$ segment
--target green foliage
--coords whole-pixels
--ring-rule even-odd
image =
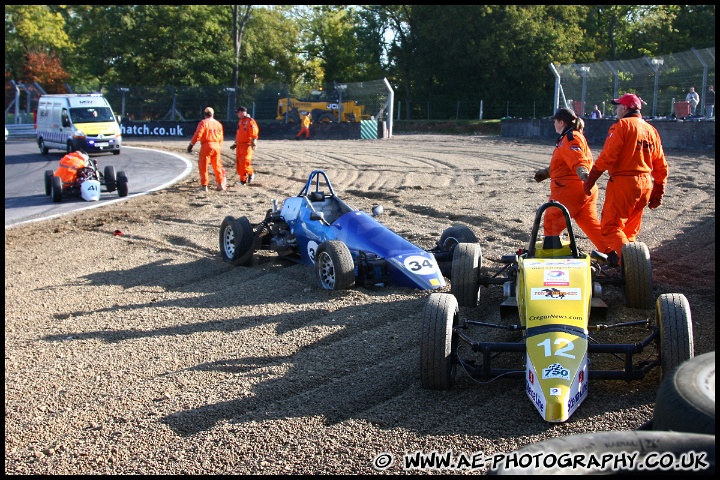
[[[385,77],[396,87],[396,97],[406,102],[439,101],[451,102],[479,98],[528,102],[551,95],[554,82],[548,64],[586,63],[661,55],[698,48],[715,47],[715,7],[711,5],[472,5],[468,6],[446,5],[306,5],[252,6],[241,40],[238,62],[238,86],[244,96],[273,84],[295,91],[307,91],[337,82],[361,82]],[[21,81],[51,76],[46,82],[56,85],[67,71],[69,84],[95,90],[103,86],[232,86],[236,62],[233,5],[6,5],[6,77]],[[53,59],[53,68],[39,68],[37,58]],[[35,67],[27,67],[29,52],[35,53]],[[406,107],[402,113],[409,116],[413,113]]]

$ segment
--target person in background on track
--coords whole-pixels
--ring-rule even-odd
[[[239,120],[236,135],[236,142],[229,147],[236,150],[236,170],[239,176],[240,181],[240,185],[245,185],[254,181],[255,177],[252,163],[254,151],[256,147],[259,134],[259,127],[255,120],[248,115],[246,107],[242,106],[235,110]]]
[[[694,116],[696,113],[696,108],[700,101],[699,96],[694,87],[690,87],[688,92],[686,96],[686,101],[688,101],[690,105],[690,114]]]
[[[187,152],[190,153],[197,142],[201,142],[201,147],[198,160],[198,164],[201,188],[197,191],[207,191],[209,179],[208,170],[208,165],[211,164],[213,169],[217,185],[216,188],[220,192],[226,190],[226,172],[223,166],[221,156],[221,148],[224,137],[224,130],[222,124],[213,118],[214,114],[214,110],[210,107],[206,107],[204,111],[204,119],[200,121],[194,134],[187,148]]]
[[[601,231],[605,241],[612,251],[608,256],[608,265],[613,266],[620,265],[623,244],[634,242],[641,228],[643,212],[646,206],[653,210],[661,205],[665,192],[668,176],[668,167],[660,137],[656,129],[642,118],[640,98],[629,92],[611,102],[616,108],[617,122],[610,127],[602,150],[584,182],[585,193],[589,195],[599,177],[607,170],[609,175],[601,217]]]
[[[305,134],[305,138],[308,139],[310,138],[310,128],[311,121],[309,113],[305,113],[301,119],[301,123],[302,127],[296,136],[296,140],[299,140],[303,133]]]
[[[566,207],[570,216],[588,237],[601,254],[609,251],[601,232],[601,224],[598,218],[597,207],[598,189],[594,188],[586,195],[583,182],[593,164],[593,157],[583,133],[584,121],[568,108],[560,108],[553,117],[555,129],[559,136],[548,168],[541,169],[536,172],[534,178],[538,183],[546,179],[551,179],[549,200],[555,200]],[[558,209],[552,208],[545,211],[543,222],[545,237],[560,236],[567,226],[562,211]]]

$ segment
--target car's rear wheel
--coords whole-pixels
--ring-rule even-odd
[[[435,390],[449,390],[453,385],[457,372],[457,366],[456,362],[458,339],[452,328],[459,322],[459,309],[457,301],[453,295],[445,293],[433,293],[428,296],[424,307],[421,325],[420,352],[420,374],[422,387]]]
[[[51,195],[53,202],[58,203],[62,201],[62,181],[61,177],[57,176],[52,176],[51,181]]]
[[[51,170],[46,170],[44,173],[45,192],[47,196],[50,196],[52,192],[52,178],[54,174],[55,173]]]
[[[482,263],[482,254],[480,245],[477,243],[460,243],[455,246],[452,259],[451,278],[451,292],[456,298],[460,306],[473,307],[477,307],[479,296],[479,284],[478,280]]]
[[[104,169],[104,181],[108,192],[114,192],[117,188],[117,178],[115,170],[113,166],[107,165]]]
[[[622,249],[622,265],[624,277],[625,305],[630,308],[645,309],[653,309],[652,270],[649,251],[647,246],[641,242],[632,242],[624,245]]]
[[[689,304],[685,296],[677,293],[661,294],[656,301],[656,320],[659,325],[660,333],[660,348],[661,374],[663,378],[667,376],[682,363],[694,356],[694,350],[691,315]]]
[[[652,430],[660,430],[715,435],[715,351],[692,358],[684,362],[662,380],[656,399],[652,423]]]
[[[321,287],[328,290],[340,290],[347,289],[353,286],[355,282],[355,268],[351,253],[348,248],[343,242],[334,240],[324,242],[318,247],[315,260],[315,271],[318,282]]]
[[[236,219],[231,216],[226,216],[221,224],[219,235],[219,243],[221,256],[225,262],[230,263],[236,266],[248,266],[251,262],[253,253],[253,228],[246,216]]]
[[[129,184],[127,176],[124,171],[119,171],[117,174],[117,189],[119,197],[126,197],[129,192]]]

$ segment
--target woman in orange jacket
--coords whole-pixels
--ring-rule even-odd
[[[549,200],[555,200],[566,207],[570,216],[588,237],[599,252],[604,253],[609,250],[601,233],[601,225],[597,212],[598,189],[594,187],[588,196],[585,192],[583,183],[593,164],[593,158],[583,133],[584,121],[568,108],[560,108],[553,117],[556,132],[559,134],[549,167],[537,171],[534,178],[538,183],[550,177],[551,181]],[[567,226],[564,217],[560,209],[548,209],[544,215],[544,235],[547,237],[560,235]]]

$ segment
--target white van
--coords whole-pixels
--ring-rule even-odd
[[[120,126],[108,102],[100,93],[95,94],[60,94],[42,95],[38,102],[36,122],[36,137],[38,146],[42,154],[47,154],[50,148],[63,150],[68,153],[78,150],[83,150],[88,153],[111,152],[116,155],[120,153],[122,138]]]

